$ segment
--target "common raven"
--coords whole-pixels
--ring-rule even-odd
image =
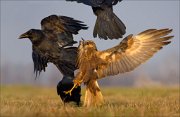
[[[34,71],[36,75],[42,71],[47,67],[47,63],[50,62],[54,64],[59,70],[63,75],[63,79],[59,83],[57,87],[57,91],[61,98],[64,102],[75,101],[79,106],[80,98],[81,88],[79,87],[73,91],[73,95],[70,96],[65,94],[65,95],[62,94],[64,90],[70,89],[73,86],[74,72],[77,68],[76,65],[77,51],[77,47],[68,47],[76,43],[73,39],[73,34],[78,34],[78,31],[82,29],[86,30],[88,27],[81,21],[76,20],[72,18],[64,16],[50,15],[42,20],[41,23],[41,29],[31,29],[20,36],[19,39],[25,38],[29,38],[32,43],[32,57],[34,64]]]
[[[63,79],[58,83],[57,88],[57,94],[60,95],[60,96],[63,101],[63,102],[67,103],[65,102],[69,102],[73,101],[76,102],[77,106],[80,106],[80,101],[81,93],[80,95],[81,89],[81,87],[80,86],[75,89],[72,91],[72,95],[67,95],[69,94],[64,93],[64,91],[70,90],[73,86],[74,85],[72,77],[73,79],[74,77],[63,76]]]
[[[75,77],[74,81],[74,85],[72,89],[68,91],[66,91],[67,94],[71,92],[76,86],[80,86],[81,82],[85,83],[86,87],[85,99],[84,104],[86,106],[98,105],[102,103],[103,101],[103,97],[101,93],[100,89],[98,85],[97,80],[106,77],[104,76],[116,75],[120,73],[130,72],[143,63],[149,59],[157,52],[172,41],[169,40],[174,37],[173,36],[169,36],[167,35],[173,31],[170,29],[159,29],[161,30],[154,29],[150,29],[133,36],[132,34],[123,39],[118,45],[109,49],[102,51],[98,51],[94,42],[90,40],[80,42],[78,54],[78,61],[79,71]]]
[[[113,5],[116,5],[117,3],[123,1],[121,0],[65,0],[68,1],[77,1],[79,3],[83,3],[87,5],[91,6],[94,13],[97,17],[97,18],[94,29],[93,34],[94,37],[97,37],[98,34],[99,38],[101,38],[105,39],[105,40],[109,38],[110,39],[118,39],[123,37],[123,36],[126,32],[126,27],[122,21],[113,13]]]

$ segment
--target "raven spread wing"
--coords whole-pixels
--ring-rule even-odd
[[[121,0],[65,0],[68,1],[75,1],[79,3],[83,3],[87,5],[91,6],[94,13],[97,17],[96,22],[94,27],[93,36],[94,37],[98,37],[106,40],[109,39],[118,39],[123,37],[123,36],[126,32],[126,27],[124,23],[119,19],[113,11],[113,5],[116,5],[117,3],[123,1]]]
[[[35,48],[33,48],[32,57],[34,65],[34,73],[36,74],[36,78],[39,72],[39,74],[43,71],[45,71],[45,69],[47,66],[48,61],[46,57],[42,57],[37,51]]]
[[[104,67],[102,64],[98,66],[97,73],[99,78],[103,78],[103,77],[111,75],[115,75],[117,74],[131,71],[146,61],[150,58],[159,50],[163,48],[163,46],[168,44],[172,41],[168,40],[170,39],[174,36],[166,36],[173,30],[168,29],[164,29],[158,30],[154,29],[151,29],[147,30],[138,34],[139,35],[133,36],[132,34],[123,39],[123,41],[118,45],[112,48],[105,50],[106,51],[97,52],[97,56],[101,58],[102,60],[106,60],[106,64],[107,63]]]
[[[72,76],[72,77],[74,76],[74,72],[77,68],[76,64],[77,52],[77,47],[70,47],[66,48],[63,48],[61,51],[62,56],[61,57],[59,61],[57,61],[59,62],[55,64],[57,67],[61,72],[64,76]]]
[[[110,5],[116,5],[117,3],[123,1],[121,0],[65,0],[68,1],[78,1],[76,2],[81,3],[94,7],[99,7],[104,4],[112,6]]]
[[[65,16],[63,16],[51,15],[47,17],[43,19],[42,18],[41,24],[41,28],[45,33],[48,38],[53,40],[57,42],[60,47],[63,47],[69,45],[67,46],[71,46],[75,43],[77,43],[77,42],[73,40],[73,35],[71,34],[78,34],[78,31],[82,29],[86,30],[88,28],[85,24],[84,25],[82,21],[76,20],[72,18]]]
[[[72,76],[74,75],[74,71],[77,69],[76,65],[77,51],[77,47],[69,47],[67,48],[61,48],[61,50],[60,54],[62,55],[61,58],[59,58],[58,62],[54,63],[64,76]],[[34,65],[34,72],[36,75],[37,78],[37,75],[41,73],[41,72],[46,70],[47,64],[49,62],[50,62],[45,55],[44,57],[41,52],[39,52],[35,47],[33,48],[32,57]]]

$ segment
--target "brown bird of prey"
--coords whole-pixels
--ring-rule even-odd
[[[73,96],[65,95],[63,91],[66,90],[71,89],[73,85],[74,73],[74,72],[77,68],[76,65],[77,51],[77,47],[69,47],[67,46],[71,46],[75,43],[76,43],[73,39],[73,34],[78,34],[79,30],[83,29],[87,29],[86,25],[82,22],[69,17],[64,16],[50,15],[42,20],[41,23],[41,30],[39,29],[32,29],[19,36],[20,39],[25,38],[29,38],[32,43],[32,56],[34,64],[34,71],[36,75],[42,71],[47,67],[47,63],[50,62],[54,64],[59,70],[63,75],[63,77],[62,81],[58,84],[57,89],[58,94],[59,94],[64,102],[75,101],[79,106],[81,88],[79,87],[75,90],[73,90]]]
[[[76,75],[74,81],[74,86],[71,90],[64,92],[67,93],[71,93],[72,89],[78,86],[82,83],[86,84],[86,89],[84,105],[85,106],[99,105],[103,102],[103,98],[99,87],[97,81],[98,80],[105,77],[105,76],[116,75],[120,73],[130,72],[143,63],[149,59],[157,52],[172,41],[169,40],[174,37],[173,36],[169,36],[167,35],[173,31],[170,29],[159,29],[161,30],[154,29],[150,29],[133,36],[132,34],[123,39],[118,45],[109,49],[102,51],[98,51],[96,45],[93,41],[89,40],[85,41],[81,41],[79,46],[78,49],[78,61],[77,63],[79,67],[79,71]]]
[[[123,1],[121,0],[65,0],[68,1],[77,1],[79,3],[83,3],[83,4],[91,6],[94,13],[97,17],[97,19],[94,27],[93,36],[95,37],[99,36],[99,38],[101,38],[105,39],[105,40],[109,38],[110,39],[115,39],[122,38],[122,37],[126,32],[126,28],[123,22],[114,14],[113,9],[113,5],[116,5],[117,3]]]

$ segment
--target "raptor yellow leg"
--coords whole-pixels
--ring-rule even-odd
[[[80,86],[83,80],[76,80],[72,81],[76,84],[78,85],[76,86]]]
[[[82,80],[78,81],[79,80],[74,80],[74,84],[72,88],[68,91],[64,91],[65,94],[70,94],[71,97],[72,94],[71,93],[75,87],[76,88],[78,86],[80,86],[82,82]]]
[[[65,94],[70,94],[71,97],[72,94],[71,93],[73,90],[77,85],[78,84],[74,84],[74,86],[68,91],[64,91]]]

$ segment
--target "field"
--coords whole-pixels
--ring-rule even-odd
[[[20,117],[24,116],[29,117],[58,117],[56,116],[63,117],[74,117],[78,116],[87,117],[93,116],[108,117],[116,116],[125,117],[180,117],[180,112],[179,91],[178,87],[169,88],[165,87],[143,88],[131,88],[113,87],[115,88],[109,87],[101,87],[105,100],[105,104],[100,107],[84,108],[86,107],[76,107],[72,104],[64,105],[59,98],[56,93],[56,89],[47,87],[25,86],[1,86],[1,101],[0,106],[1,104],[0,116],[5,117],[3,116],[14,117]],[[82,95],[84,95],[84,91],[83,89]],[[85,97],[82,97],[82,101],[83,99]]]

